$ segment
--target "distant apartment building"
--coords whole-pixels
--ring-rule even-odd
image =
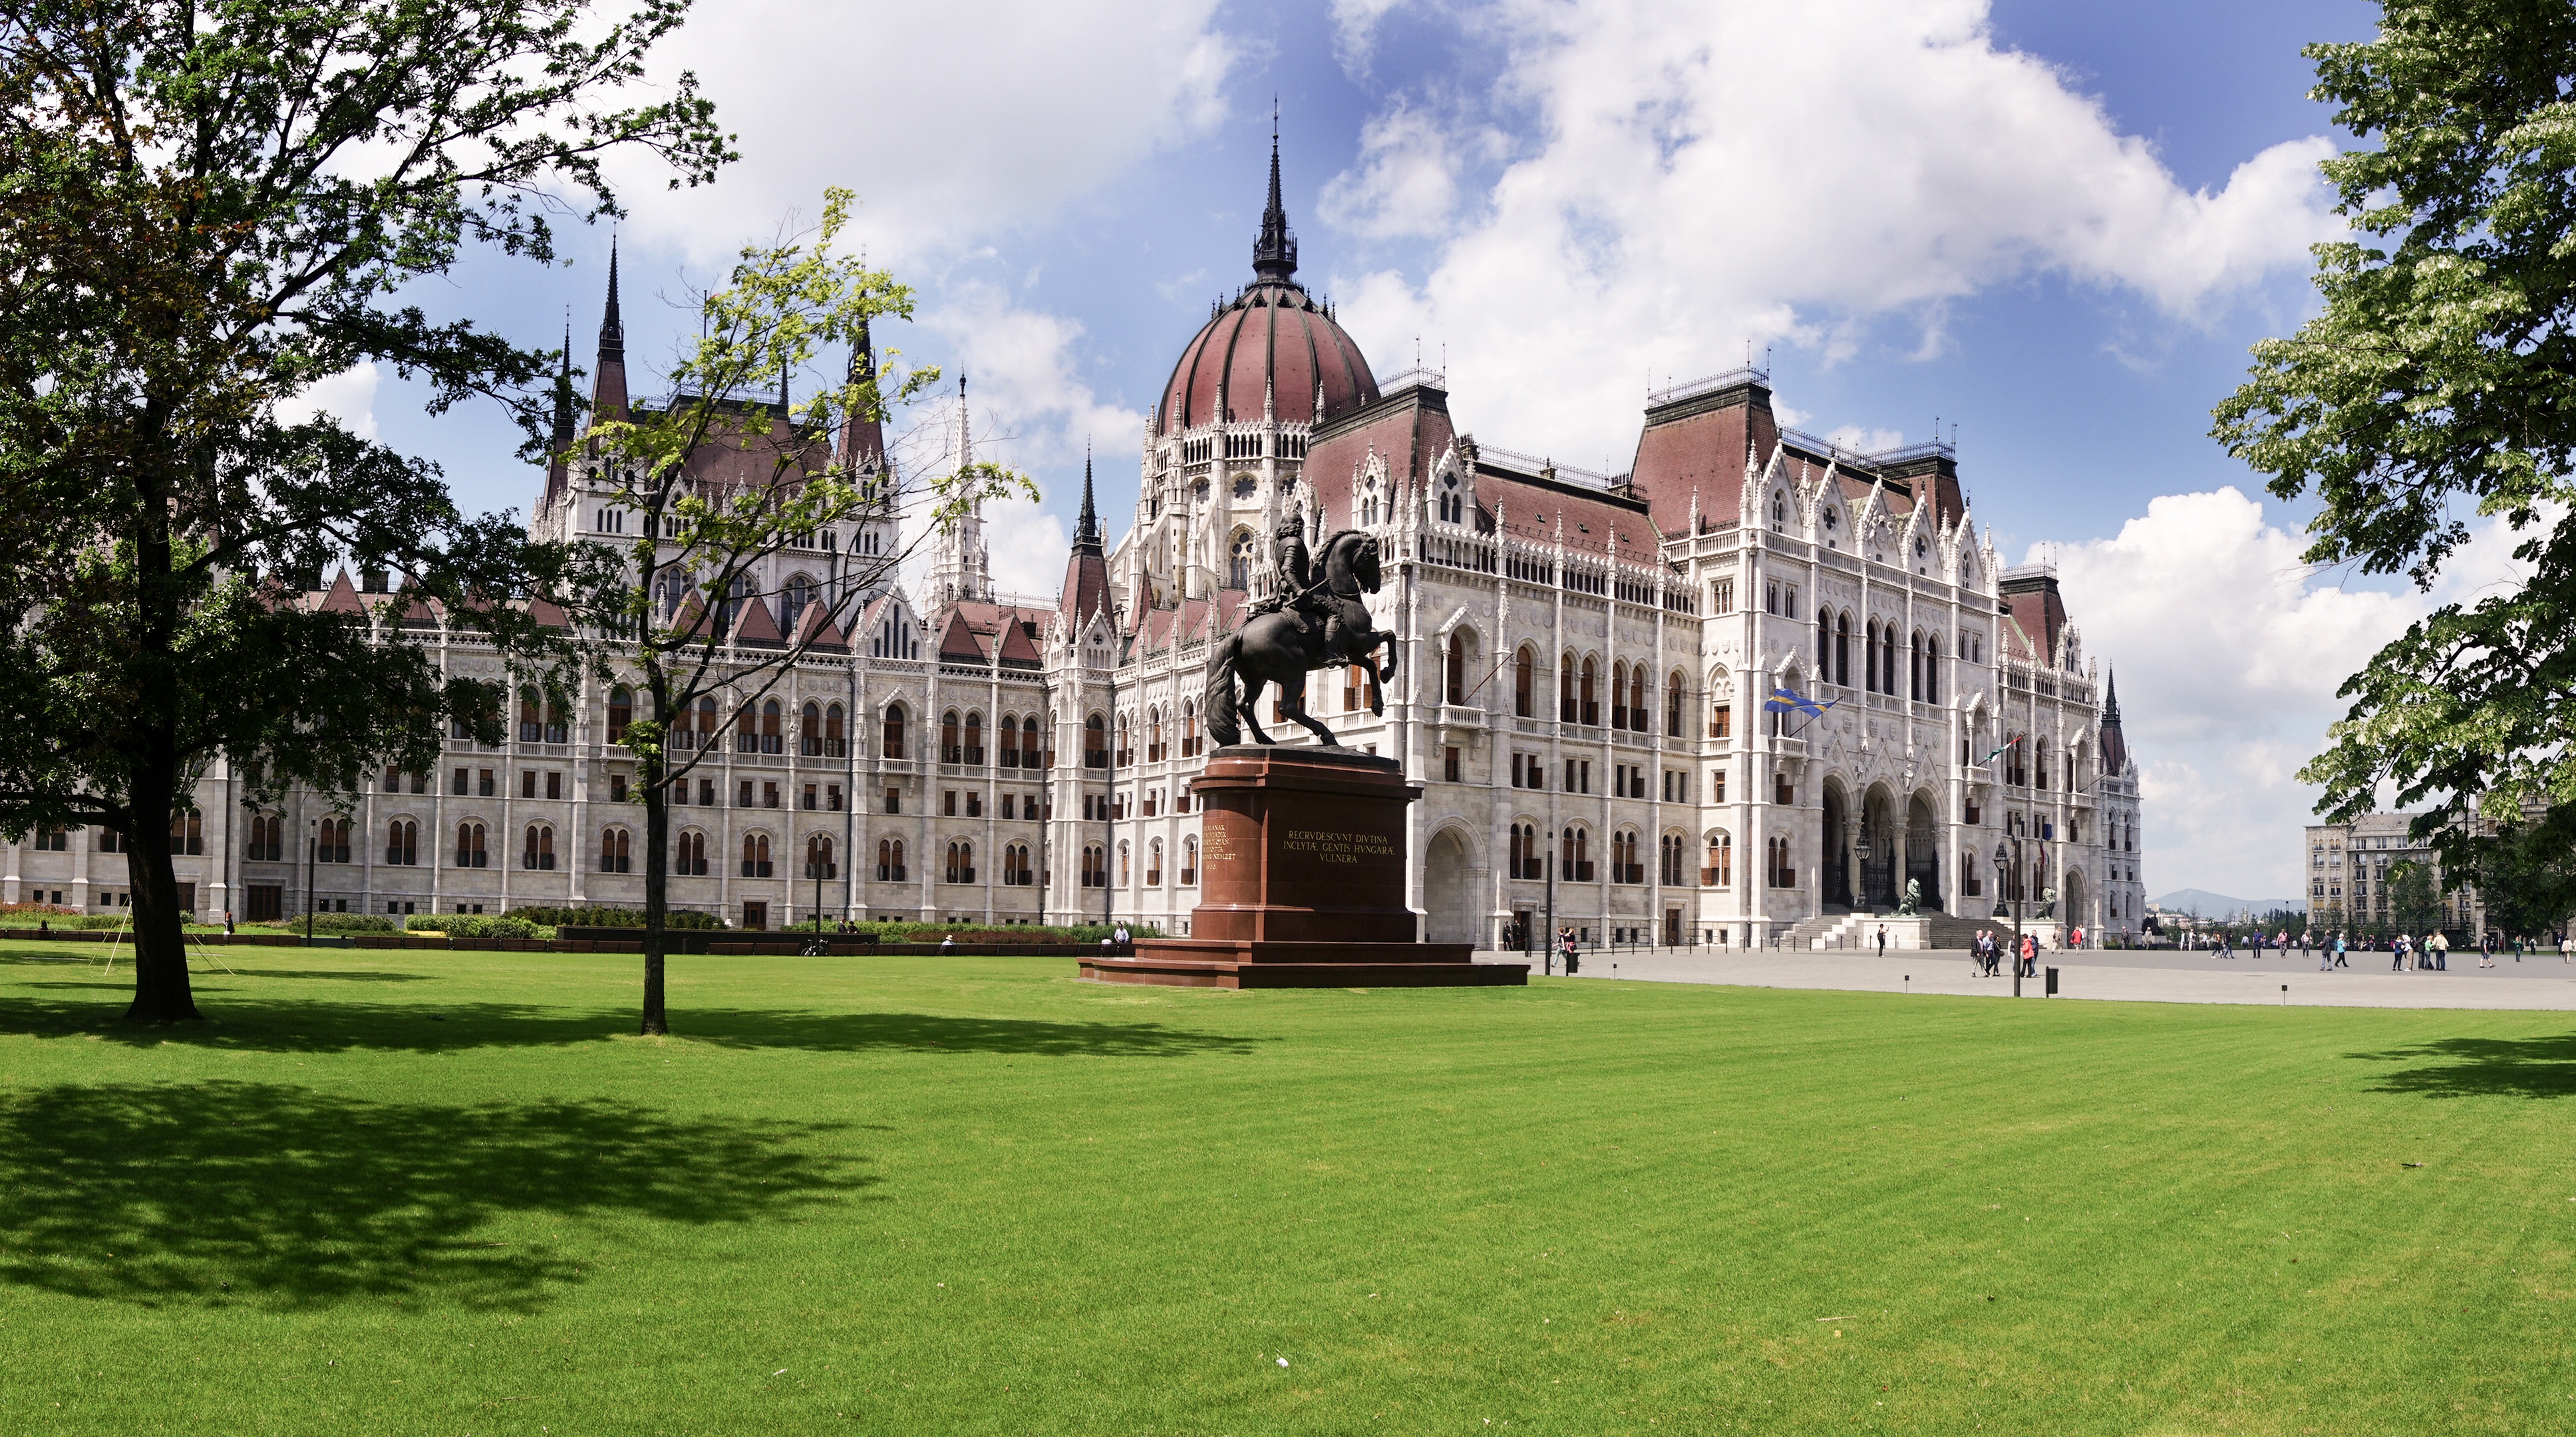
[[[2412,841],[2407,832],[2414,814],[2369,814],[2351,823],[2310,825],[2305,828],[2303,861],[2308,876],[2308,907],[2312,922],[2322,929],[2386,928],[2401,922],[2390,906],[2396,870],[2407,861],[2421,863],[2432,874],[2437,891],[2441,885],[2439,857],[2430,846]],[[2473,888],[2440,894],[2442,928],[2476,934],[2486,927],[2485,907]]]

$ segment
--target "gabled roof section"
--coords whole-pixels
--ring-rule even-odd
[[[756,595],[745,598],[731,638],[734,644],[752,647],[784,648],[784,637],[764,600]]]
[[[792,641],[812,651],[846,653],[849,647],[847,639],[832,622],[823,603],[815,602],[808,604],[795,625]]]
[[[2068,619],[2054,572],[2008,571],[1999,585],[2000,604],[2019,632],[2018,655],[2026,661],[2052,666],[2058,662],[2059,639]]]
[[[988,659],[987,651],[964,613],[952,610],[939,647],[939,657],[943,662],[952,661],[983,663]]]
[[[317,612],[347,613],[363,617],[367,611],[345,569],[337,574],[317,606]]]
[[[1651,506],[1662,530],[1677,534],[1687,529],[1694,506],[1704,528],[1739,521],[1747,456],[1756,467],[1767,462],[1781,433],[1773,412],[1767,372],[1747,368],[1680,385],[1654,396],[1647,408],[1630,480],[1634,492]]]

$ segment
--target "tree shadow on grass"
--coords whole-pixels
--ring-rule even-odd
[[[248,1305],[276,1310],[315,1310],[357,1299],[528,1311],[583,1277],[588,1264],[547,1244],[493,1240],[486,1224],[513,1215],[640,1217],[695,1226],[771,1221],[863,1192],[880,1180],[854,1172],[856,1160],[814,1152],[815,1141],[844,1125],[680,1118],[618,1101],[548,1101],[467,1107],[374,1103],[278,1085],[224,1082],[195,1085],[58,1086],[0,1098],[0,1282],[76,1297],[164,1306]]]
[[[2491,1095],[2548,1098],[2576,1096],[2576,1033],[2537,1038],[2515,1039],[2463,1038],[2440,1040],[2405,1049],[2346,1055],[2360,1061],[2398,1063],[2434,1060],[2431,1064],[2384,1073],[2373,1091],[2444,1097]]]
[[[141,1026],[121,1021],[122,1006],[65,997],[0,997],[0,1036],[89,1037],[137,1046],[173,1044],[242,1051],[321,1052],[368,1050],[439,1052],[498,1046],[556,1046],[607,1041],[634,1034],[637,1020],[632,1010],[578,1009],[497,1003],[372,1003],[325,999],[240,997],[212,985],[198,985],[202,1023]],[[811,1052],[911,1051],[1134,1058],[1250,1053],[1262,1040],[1172,1029],[1149,1023],[1074,1022],[901,1013],[706,1008],[673,1010],[674,1039],[742,1049],[786,1049]],[[26,983],[17,989],[86,987],[82,984]]]

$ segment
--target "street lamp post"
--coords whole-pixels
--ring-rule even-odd
[[[2002,891],[2010,895],[2008,900],[2013,921],[2013,937],[2009,957],[2013,975],[2013,996],[2021,997],[2022,961],[2021,894],[2018,886],[2009,881],[2017,875],[2021,853],[2021,841],[2017,835],[2008,835],[1999,841],[1994,856]],[[2007,841],[2011,846],[2009,856],[2006,847]],[[2013,866],[2007,871],[2007,862]]]
[[[314,924],[313,915],[318,903],[315,893],[315,864],[318,854],[318,818],[308,818],[308,854],[306,900],[306,945],[310,947],[314,934]]]

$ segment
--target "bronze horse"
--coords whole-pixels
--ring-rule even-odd
[[[1330,730],[1306,712],[1304,700],[1306,674],[1346,662],[1367,666],[1369,712],[1384,714],[1383,683],[1395,675],[1394,633],[1371,628],[1362,595],[1379,591],[1381,580],[1378,540],[1362,531],[1344,530],[1325,541],[1319,566],[1324,578],[1309,595],[1296,596],[1289,609],[1258,615],[1218,645],[1207,679],[1205,702],[1210,734],[1220,746],[1241,742],[1240,721],[1261,745],[1275,742],[1256,721],[1257,701],[1268,683],[1282,688],[1282,711],[1328,746],[1340,746]],[[1381,648],[1388,650],[1382,668],[1374,659]],[[1237,678],[1244,687],[1238,701]]]

